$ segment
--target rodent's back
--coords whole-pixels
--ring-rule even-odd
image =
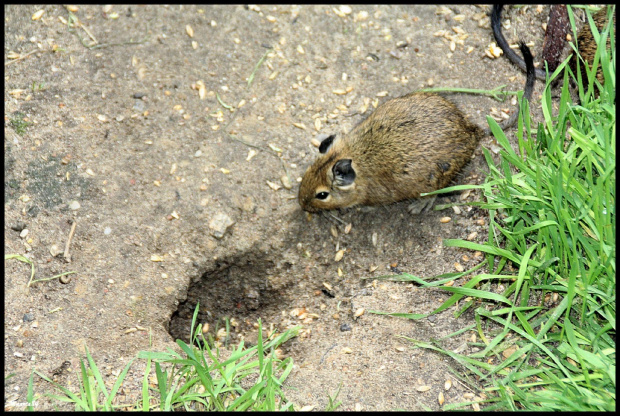
[[[393,202],[393,195],[398,199],[417,198],[421,192],[429,192],[446,186],[470,159],[482,135],[481,129],[469,121],[454,104],[440,96],[427,93],[413,93],[389,101],[380,107],[369,117],[358,125],[343,139],[351,145],[353,155],[357,156],[357,165],[367,188],[366,199],[360,203],[372,205]]]
[[[305,174],[301,184],[299,198],[302,208],[311,211],[346,207],[359,204],[366,205],[386,204],[406,199],[419,197],[420,193],[433,191],[447,186],[469,161],[483,133],[482,129],[470,122],[454,104],[438,95],[426,93],[413,93],[387,101],[379,106],[369,117],[359,123],[351,132],[337,139],[315,162]],[[354,179],[353,188],[340,189],[334,185],[334,162],[349,159]],[[329,202],[313,198],[317,189],[328,189],[331,193]]]

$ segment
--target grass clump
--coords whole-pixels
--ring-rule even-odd
[[[23,113],[17,112],[16,112],[9,122],[11,126],[17,134],[21,136],[25,133],[27,128],[31,123],[24,120],[25,116]]]
[[[593,68],[587,68],[587,81],[571,72],[566,61],[556,70],[547,83],[542,99],[543,123],[534,128],[526,105],[522,106],[517,135],[517,147],[513,148],[495,121],[489,118],[489,124],[501,148],[499,164],[495,164],[489,152],[483,149],[490,171],[482,188],[484,200],[477,205],[489,211],[489,240],[483,244],[459,240],[444,240],[444,245],[485,252],[487,261],[466,272],[438,276],[432,284],[411,275],[399,275],[399,280],[408,279],[417,281],[424,286],[438,286],[454,294],[435,313],[461,302],[457,315],[474,306],[475,323],[451,336],[474,330],[480,341],[471,343],[480,351],[466,356],[442,348],[440,341],[426,342],[411,340],[418,347],[431,349],[450,356],[469,370],[462,378],[479,389],[479,401],[490,410],[572,411],[614,411],[616,394],[616,334],[615,191],[616,187],[615,158],[615,37],[613,25],[609,24],[601,34],[594,34],[598,45]],[[558,109],[552,105],[550,86],[551,80],[561,75],[563,79]],[[459,287],[442,286],[445,282],[465,277],[485,264],[490,273],[476,275]],[[579,103],[573,103],[569,91],[570,77],[579,84]],[[601,66],[605,81],[602,86],[595,77],[597,64]],[[428,316],[420,314],[389,314],[416,319]],[[448,411],[471,403],[443,407]],[[458,186],[443,191],[469,188],[473,186]],[[611,49],[604,48],[609,37]]]
[[[75,393],[53,381],[38,371],[32,372],[53,385],[61,395],[45,394],[49,397],[60,402],[72,403],[77,411],[150,410],[173,410],[192,411],[293,410],[293,403],[288,401],[283,392],[282,384],[293,368],[292,357],[281,360],[275,356],[275,350],[286,341],[296,336],[300,328],[296,327],[279,334],[275,334],[269,339],[264,338],[261,322],[259,319],[257,346],[245,348],[243,341],[226,358],[222,357],[218,343],[204,338],[200,325],[196,326],[196,320],[199,308],[197,304],[192,321],[191,344],[177,340],[181,353],[169,349],[165,352],[141,351],[137,358],[146,360],[146,367],[142,384],[142,398],[136,403],[119,404],[114,400],[134,359],[125,366],[110,390],[106,386],[97,365],[86,347],[87,363],[80,359],[79,391]],[[33,410],[34,397],[31,376],[28,389],[29,410]],[[156,384],[149,379],[154,365]]]

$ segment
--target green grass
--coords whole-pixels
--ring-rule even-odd
[[[483,186],[455,186],[439,192],[476,188],[482,189],[483,200],[477,204],[489,212],[489,240],[483,244],[460,240],[444,240],[445,245],[484,252],[487,260],[467,272],[437,276],[430,282],[411,275],[400,275],[397,280],[414,280],[424,287],[438,286],[451,293],[451,297],[432,313],[437,313],[459,303],[455,317],[472,308],[476,322],[451,336],[474,330],[478,341],[470,343],[480,351],[467,356],[442,348],[441,340],[425,342],[408,338],[416,347],[430,349],[451,357],[467,369],[454,374],[483,394],[481,404],[488,410],[573,411],[614,411],[616,395],[616,337],[615,186],[615,67],[616,59],[613,26],[609,25],[596,41],[599,45],[594,62],[603,68],[605,83],[600,85],[593,70],[588,70],[588,79],[582,80],[579,72],[572,74],[565,61],[550,78],[563,77],[558,108],[554,108],[548,81],[542,97],[543,123],[534,127],[527,105],[522,106],[515,151],[495,121],[489,117],[488,122],[501,148],[499,164],[495,164],[489,152],[483,149],[490,171]],[[568,88],[570,76],[578,83],[579,103],[573,103]],[[395,316],[421,320],[427,314],[390,314]],[[449,280],[463,281],[460,286],[442,286]],[[445,405],[444,410],[452,410],[470,403]],[[471,275],[484,265],[489,273]],[[611,40],[611,51],[604,48],[608,36]]]
[[[10,124],[11,126],[17,134],[21,136],[22,135],[26,132],[26,128],[32,123],[25,121],[24,120],[25,115],[21,113],[18,112],[13,115],[15,116],[10,119]]]
[[[135,359],[128,362],[109,391],[94,360],[86,347],[86,363],[80,359],[79,392],[74,392],[50,379],[35,369],[30,377],[28,389],[28,410],[33,410],[34,397],[32,380],[34,373],[52,385],[59,394],[45,394],[56,402],[71,403],[77,411],[110,411],[124,409],[148,411],[153,410],[169,411],[173,410],[192,411],[293,410],[293,403],[287,400],[283,392],[283,383],[293,368],[292,358],[277,359],[274,351],[285,342],[297,335],[299,328],[295,327],[280,334],[274,334],[271,339],[264,339],[261,323],[259,319],[257,346],[246,348],[242,342],[226,357],[222,357],[217,343],[204,338],[200,325],[196,326],[197,306],[193,316],[192,325],[195,329],[190,337],[194,342],[189,345],[177,339],[182,354],[170,349],[165,352],[141,351],[136,358],[146,360],[146,367],[143,379],[141,399],[136,403],[115,403],[116,394],[123,383],[128,371]],[[149,381],[149,377],[154,372],[156,382],[153,386]]]

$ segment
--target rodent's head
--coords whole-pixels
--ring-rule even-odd
[[[317,212],[321,210],[328,210],[348,207],[360,203],[360,194],[355,182],[356,176],[353,160],[347,156],[342,145],[334,144],[335,136],[332,135],[322,141],[319,147],[320,156],[306,171],[300,185],[298,199],[302,209],[309,212]]]

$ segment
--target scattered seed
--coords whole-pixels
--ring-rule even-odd
[[[477,403],[472,403],[472,407],[474,411],[479,411],[481,410],[479,404]]]
[[[292,185],[288,175],[282,175],[280,179],[285,189],[292,189]]]
[[[468,256],[464,254],[462,257],[462,259],[464,262],[468,262],[470,260],[469,256]]]
[[[322,126],[321,120],[318,118],[316,118],[314,122],[315,129],[319,132]]]
[[[357,13],[354,19],[356,21],[363,21],[368,19],[369,15],[370,14],[366,11],[359,11],[361,12]]]
[[[338,233],[337,229],[335,225],[332,225],[330,228],[330,232],[334,238],[336,238],[338,237]]]
[[[479,234],[475,231],[473,232],[472,232],[468,235],[466,239],[469,241],[473,241],[477,236]]]
[[[164,261],[162,257],[156,254],[152,254],[150,258],[152,262],[162,262]]]
[[[344,354],[350,354],[354,351],[352,349],[348,347],[345,347],[340,351]]]
[[[306,126],[302,123],[293,123],[294,126],[301,129],[305,130],[306,128]]]
[[[250,149],[248,153],[248,156],[246,157],[246,161],[250,161],[257,153],[254,149]]]
[[[359,308],[355,311],[354,316],[354,318],[357,318],[361,316],[365,313],[365,308]]]
[[[461,209],[457,206],[452,206],[452,208],[456,215],[460,215],[461,213]]]
[[[224,174],[229,174],[230,172],[230,170],[225,168],[220,168],[220,171]]]
[[[187,35],[191,38],[195,37],[194,36],[194,31],[192,27],[189,24],[185,27]]]
[[[279,71],[275,71],[273,72],[269,75],[268,79],[271,80],[275,79],[279,73]]]
[[[130,328],[124,331],[125,335],[126,334],[132,333],[137,331],[137,328],[133,327],[135,328]]]
[[[454,285],[455,281],[453,280],[452,280],[448,282],[444,285],[450,287]]]
[[[201,80],[200,80],[196,82],[196,87],[197,85],[200,100],[204,100],[206,98],[207,94],[207,90],[205,85],[203,81]]]
[[[474,394],[469,392],[468,393],[464,393],[463,396],[466,399],[470,400],[474,398]]]
[[[45,10],[41,9],[33,14],[31,18],[33,20],[39,20],[42,16],[44,14]]]
[[[400,352],[404,352],[405,350],[405,348],[401,346],[397,346],[396,348],[395,346],[395,350]]]
[[[269,143],[269,147],[274,151],[280,153],[282,153],[282,149],[281,149],[275,145],[271,143]]]
[[[371,265],[369,268],[369,272],[373,272],[377,270],[378,268],[379,267],[375,265]]]
[[[69,208],[72,210],[78,210],[80,207],[80,205],[78,201],[73,201],[69,204]]]
[[[343,95],[347,94],[347,91],[343,89],[336,89],[331,92],[337,95]]]
[[[476,224],[482,226],[486,225],[485,224],[485,220],[484,219],[480,219],[476,221]]]
[[[455,269],[459,272],[463,272],[464,270],[464,268],[460,263],[456,262],[454,264]]]
[[[431,386],[419,386],[415,388],[419,392],[425,392],[430,390],[431,388]]]
[[[215,339],[218,340],[225,339],[228,334],[226,330],[226,328],[221,328],[217,331]]]
[[[339,262],[343,257],[345,252],[345,249],[341,249],[336,253],[335,258],[334,257],[335,262]]]
[[[491,42],[493,43],[490,43],[485,51],[485,53],[489,58],[494,59],[499,57],[503,54],[503,50],[499,47],[497,46],[495,42]]]
[[[277,184],[270,181],[266,181],[269,187],[275,191],[279,190],[281,187],[281,186]]]
[[[344,14],[344,15],[348,15],[352,13],[352,9],[350,6],[346,5],[341,5],[339,8],[340,12]]]
[[[297,51],[301,54],[305,54],[304,48],[300,45],[297,46]]]
[[[378,245],[377,244],[378,236],[376,232],[375,231],[372,235],[371,239],[373,247],[374,246]]]
[[[350,230],[351,232],[352,227],[352,223],[348,223],[345,227],[344,232],[345,234],[349,234]]]
[[[208,323],[204,323],[202,327],[202,333],[205,334],[209,331],[209,325]]]
[[[451,221],[451,217],[442,217],[441,219],[440,217],[440,222],[443,223],[447,223]]]

